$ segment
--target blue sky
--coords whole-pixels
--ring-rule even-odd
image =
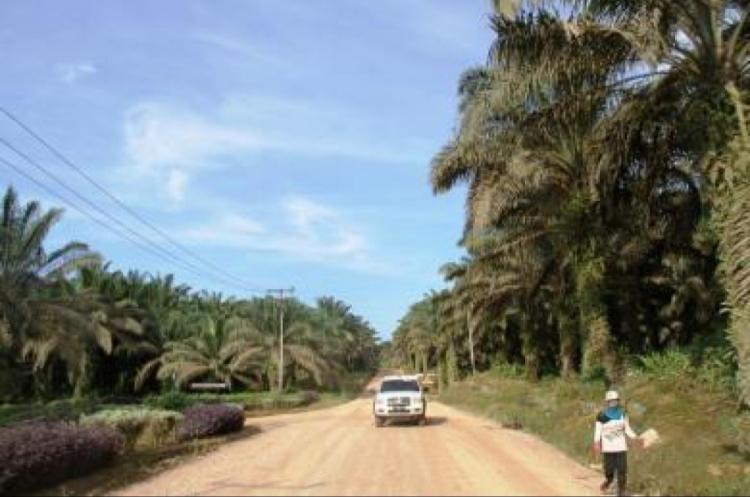
[[[456,244],[463,225],[463,189],[435,198],[428,184],[430,158],[450,137],[456,121],[456,83],[462,70],[484,61],[491,38],[488,0],[133,0],[121,2],[3,0],[0,4],[0,45],[6,58],[0,85],[0,102],[136,211],[206,259],[258,289],[294,285],[300,298],[311,303],[317,295],[334,295],[348,302],[387,338],[409,305],[430,289],[442,286],[437,267],[462,255]],[[196,275],[138,249],[68,208],[64,220],[49,238],[53,245],[75,238],[87,242],[119,268],[136,268],[154,273],[172,273],[190,286],[242,297],[246,293],[210,277]],[[82,179],[2,117],[0,134],[90,198],[136,228],[137,224]],[[37,198],[49,206],[61,203],[0,164],[0,183],[15,185],[24,200]],[[51,182],[0,145],[0,157],[9,158],[42,181]]]

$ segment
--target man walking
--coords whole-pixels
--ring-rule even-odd
[[[617,480],[617,495],[623,495],[627,482],[627,455],[628,445],[627,438],[637,439],[637,435],[630,427],[628,418],[620,404],[620,399],[617,391],[609,390],[605,396],[606,407],[598,414],[595,425],[594,444],[595,451],[602,452],[605,477],[605,481],[600,485],[603,493],[608,490],[616,474]]]

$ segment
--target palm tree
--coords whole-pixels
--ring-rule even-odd
[[[291,374],[285,374],[285,385],[276,385],[282,390],[290,381],[295,382],[301,374],[310,377],[317,385],[336,384],[341,370],[339,360],[341,347],[331,346],[317,317],[314,311],[296,300],[290,299],[285,302],[284,357],[284,369]],[[263,359],[264,381],[265,386],[270,388],[273,372],[278,373],[280,345],[278,338],[278,307],[271,298],[251,300],[240,308],[240,315],[251,322],[254,328],[253,343],[261,350],[260,355]]]
[[[660,155],[668,160],[650,160],[652,174],[659,174],[659,165],[671,165],[677,160],[687,165],[693,174],[701,175],[707,190],[704,195],[709,214],[717,229],[718,251],[731,314],[730,335],[737,350],[741,397],[750,403],[750,327],[748,321],[750,302],[750,254],[746,242],[750,229],[750,220],[745,216],[750,189],[750,142],[745,105],[750,87],[748,3],[744,0],[654,0],[646,2],[619,0],[598,0],[579,2],[567,1],[576,12],[570,22],[559,21],[550,23],[551,29],[537,31],[524,39],[525,62],[534,69],[524,78],[527,84],[569,73],[572,67],[592,71],[609,70],[612,77],[591,88],[590,92],[614,92],[617,96],[612,112],[600,125],[600,149],[603,178],[613,185],[643,159],[644,148],[651,159]],[[588,47],[586,51],[570,50],[575,45]],[[555,31],[568,36],[549,36]]]
[[[566,19],[547,9],[547,2],[498,0],[492,23],[497,35],[487,67],[469,70],[459,83],[461,123],[458,135],[435,158],[432,176],[435,192],[444,191],[463,179],[470,183],[464,243],[472,254],[490,263],[492,273],[520,251],[535,254],[543,268],[554,260],[555,270],[545,274],[543,285],[554,290],[549,301],[538,304],[553,310],[559,333],[561,368],[568,372],[582,345],[584,371],[604,363],[611,378],[616,371],[615,338],[611,320],[614,276],[622,279],[625,266],[647,268],[653,258],[668,258],[684,249],[675,240],[695,231],[704,199],[708,200],[705,212],[713,215],[725,247],[722,259],[735,320],[744,321],[750,287],[746,241],[750,227],[743,210],[750,159],[743,162],[743,137],[747,137],[743,99],[748,88],[747,71],[747,2],[708,0],[630,2],[621,0],[569,1]],[[750,359],[750,341],[735,327],[734,335],[740,357]],[[672,209],[678,200],[692,209]],[[704,194],[701,190],[708,184],[715,185]]]
[[[194,326],[187,338],[166,343],[161,356],[145,364],[138,373],[136,380],[136,389],[140,389],[149,378],[156,372],[156,377],[162,381],[174,381],[177,387],[183,388],[193,381],[200,379],[208,379],[226,383],[231,388],[235,381],[246,385],[259,384],[262,348],[257,342],[258,333],[251,323],[240,318],[215,318],[207,314],[201,314],[193,317]]]
[[[490,149],[493,159],[480,159],[479,171],[474,173],[469,198],[469,221],[464,240],[470,251],[483,253],[482,258],[494,257],[500,261],[521,252],[533,252],[549,261],[556,260],[560,273],[580,274],[583,267],[600,258],[604,246],[596,178],[596,163],[587,156],[587,145],[603,103],[601,98],[572,103],[574,108],[560,106],[551,99],[550,93],[565,98],[591,79],[579,76],[544,86],[536,92],[523,94],[508,91],[506,79],[512,79],[515,72],[524,71],[512,36],[537,27],[497,22],[498,42],[492,51],[498,60],[490,73],[485,69],[481,89],[472,91],[470,100],[462,104],[464,116],[459,142],[476,142],[474,135],[491,138],[506,148],[504,155],[496,155],[497,145]],[[578,285],[581,302],[591,302],[586,309],[581,311],[582,325],[608,335],[602,307],[594,298],[601,293],[600,283],[588,280],[588,285]],[[439,155],[434,166],[433,179],[443,178],[458,153],[461,158],[467,153],[456,148],[452,155]],[[471,148],[466,161],[476,155]],[[437,190],[442,184],[434,183]]]
[[[32,370],[38,372],[44,369],[51,357],[56,357],[66,364],[71,383],[77,386],[76,391],[80,392],[81,381],[85,378],[88,365],[87,346],[95,340],[104,348],[108,347],[97,322],[91,316],[71,308],[69,299],[56,296],[56,285],[65,275],[78,268],[99,264],[100,258],[83,243],[71,242],[58,249],[48,252],[42,247],[46,236],[63,215],[60,209],[43,210],[38,202],[30,202],[23,206],[19,205],[16,191],[10,186],[3,197],[0,224],[0,320],[4,341],[17,359],[33,359]]]

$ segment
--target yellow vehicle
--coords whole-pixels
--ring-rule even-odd
[[[434,394],[438,393],[438,379],[436,374],[432,373],[426,373],[421,376],[420,382],[422,386],[424,391],[428,393]]]

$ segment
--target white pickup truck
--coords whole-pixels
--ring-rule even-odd
[[[426,421],[426,399],[421,384],[416,376],[385,376],[381,382],[373,403],[373,413],[376,427],[382,427],[387,420],[407,420],[424,425]]]

